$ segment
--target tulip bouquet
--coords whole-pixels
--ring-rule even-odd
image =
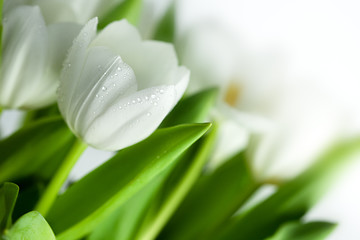
[[[335,223],[306,220],[305,215],[329,187],[336,174],[358,151],[360,144],[359,139],[336,142],[308,168],[292,176],[266,174],[254,165],[257,154],[275,130],[272,120],[256,112],[243,112],[250,109],[238,103],[241,82],[233,81],[227,72],[216,71],[216,66],[225,63],[226,68],[238,60],[226,57],[227,61],[196,58],[187,41],[175,35],[175,22],[176,4],[171,4],[165,15],[153,26],[154,32],[145,40],[137,26],[144,7],[141,0],[102,1],[18,0],[4,0],[2,4],[0,106],[4,114],[9,109],[22,109],[26,114],[18,131],[0,140],[0,239],[16,240],[20,239],[101,240],[143,239],[323,239],[335,228]],[[114,153],[112,157],[79,180],[69,183],[65,180],[87,146]],[[263,156],[270,158],[273,150],[279,146],[272,145]],[[272,192],[263,194],[269,186]],[[215,61],[215,67],[211,66],[211,61]]]

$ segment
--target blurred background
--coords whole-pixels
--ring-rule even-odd
[[[360,2],[353,0],[304,0],[300,1],[290,0],[221,0],[178,0],[176,4],[176,14],[177,26],[175,40],[181,63],[189,66],[192,71],[192,81],[189,87],[189,93],[205,85],[224,85],[223,90],[225,97],[232,83],[236,78],[237,98],[233,105],[246,116],[254,116],[254,119],[263,118],[275,124],[274,131],[261,144],[254,165],[260,175],[288,178],[300,172],[333,143],[339,140],[359,135],[360,131]],[[325,197],[305,218],[309,220],[322,220],[338,222],[338,226],[329,239],[336,240],[345,239],[354,240],[360,238],[360,229],[357,224],[360,213],[360,161],[350,166]],[[164,15],[170,0],[144,0],[145,8],[139,27],[144,38],[151,38],[155,24]],[[71,179],[77,179],[112,155],[98,150],[88,149],[71,174]],[[7,111],[2,118],[1,130],[3,136],[9,134],[16,126],[21,113],[16,111]],[[198,81],[199,75],[206,76],[207,82]],[[257,130],[260,126],[254,124],[249,131]],[[237,144],[247,144],[245,139]],[[251,118],[243,122],[254,122]],[[271,157],[267,149],[272,149]],[[206,65],[197,64],[198,61]]]
[[[222,30],[233,36],[238,48],[232,51],[239,51],[239,63],[255,62],[252,66],[242,71],[255,71],[252,75],[258,89],[265,87],[271,91],[276,91],[276,95],[291,95],[283,97],[278,105],[282,105],[283,114],[289,116],[278,118],[297,122],[298,132],[294,134],[293,143],[288,144],[282,149],[285,153],[278,155],[282,162],[288,162],[282,170],[280,166],[276,171],[292,171],[302,167],[302,160],[313,157],[325,148],[332,139],[359,134],[360,126],[360,14],[360,2],[351,0],[337,1],[308,0],[302,1],[275,0],[271,1],[263,0],[225,0],[221,1],[211,0],[179,0],[178,25],[178,34],[181,35],[198,25],[205,24],[221,26]],[[341,178],[321,202],[308,214],[307,219],[326,219],[340,223],[329,239],[360,239],[360,229],[357,222],[360,211],[360,188],[360,161],[348,168]],[[243,92],[248,91],[244,83]]]

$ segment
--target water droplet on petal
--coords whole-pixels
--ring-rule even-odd
[[[155,99],[154,98],[157,96],[155,94],[151,94],[151,98]]]
[[[107,87],[103,86],[102,89],[104,91],[108,90],[107,89]]]
[[[160,89],[160,94],[163,94],[164,92],[164,90],[162,89]]]
[[[147,114],[147,116],[151,116],[151,112],[147,112],[146,116]]]

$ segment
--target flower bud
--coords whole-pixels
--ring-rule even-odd
[[[136,28],[131,25],[125,20],[114,22],[96,36],[97,21],[96,17],[88,22],[75,40],[65,62],[58,94],[58,102],[60,110],[69,126],[76,135],[93,147],[105,150],[117,150],[129,146],[142,140],[151,134],[180,99],[185,90],[189,80],[189,71],[183,67],[179,67],[174,49],[171,44],[154,41],[142,41]]]

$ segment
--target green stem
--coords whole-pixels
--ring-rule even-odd
[[[60,189],[64,183],[68,176],[71,170],[85,149],[86,149],[87,145],[82,142],[78,139],[77,139],[72,148],[58,170],[50,182],[35,208],[35,210],[41,213],[45,217],[51,207],[57,196]]]

